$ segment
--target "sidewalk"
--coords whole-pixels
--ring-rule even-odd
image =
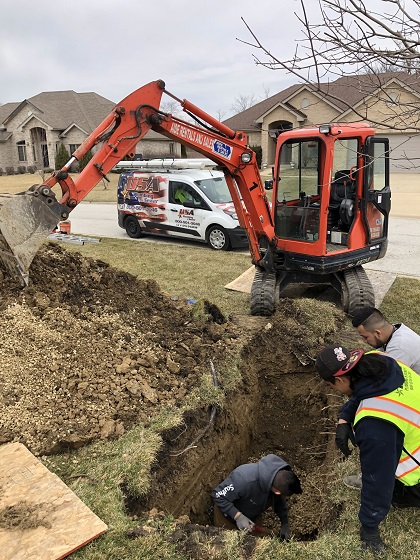
[[[375,293],[376,305],[379,306],[387,292],[398,275],[420,278],[420,175],[410,174],[398,174],[391,177],[392,194],[388,236],[388,248],[385,258],[363,265],[373,286]],[[228,289],[250,293],[255,270],[254,267],[250,267],[240,276],[225,286]],[[271,171],[266,170],[262,173],[263,179],[271,178]]]

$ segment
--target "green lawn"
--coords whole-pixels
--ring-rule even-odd
[[[175,551],[175,545],[163,540],[162,531],[136,540],[126,539],[125,532],[134,522],[124,514],[121,493],[118,486],[121,465],[127,464],[128,458],[134,474],[147,485],[147,472],[139,473],[140,465],[149,464],[159,446],[158,430],[146,430],[140,426],[116,441],[87,447],[71,455],[45,458],[46,465],[60,475],[65,474],[68,481],[73,474],[103,472],[109,475],[95,487],[82,478],[72,480],[71,487],[90,507],[108,523],[110,530],[102,537],[72,555],[83,560],[188,560]],[[83,246],[63,245],[70,251],[79,251],[82,255],[100,259],[142,278],[154,278],[163,291],[172,297],[197,299],[205,298],[218,305],[225,314],[247,314],[249,307],[249,295],[227,290],[223,287],[251,266],[249,255],[236,252],[217,252],[197,247],[188,247],[143,241],[102,239],[99,244],[89,243]],[[342,476],[358,469],[357,457],[354,453],[350,459],[338,465],[336,472],[331,472],[331,493],[341,512],[337,517],[335,527],[312,542],[293,542],[281,545],[276,539],[259,539],[254,550],[245,556],[239,554],[238,541],[242,536],[236,533],[229,534],[225,550],[214,554],[214,560],[272,560],[276,558],[283,560],[356,560],[373,558],[370,554],[363,555],[360,550],[357,515],[359,494],[345,489],[340,482]],[[420,547],[420,510],[391,511],[383,526],[384,540],[392,545],[393,552],[384,557],[394,560],[414,559]],[[420,333],[420,319],[416,304],[420,297],[420,281],[401,277],[396,280],[380,308],[391,321],[402,321]],[[37,182],[35,176],[0,177],[0,192],[18,192]],[[100,184],[89,195],[92,201],[114,202],[117,175],[111,174],[113,184],[105,188]],[[171,517],[167,517],[161,524],[168,534],[173,530]]]

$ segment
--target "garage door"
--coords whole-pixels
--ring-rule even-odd
[[[390,143],[390,173],[420,173],[420,134],[413,135],[393,134],[389,134],[388,136]]]

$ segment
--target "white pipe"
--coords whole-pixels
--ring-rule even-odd
[[[209,159],[205,158],[175,159],[165,158],[167,159],[156,159],[141,161],[121,161],[115,165],[115,169],[138,169],[142,168],[175,169],[204,169],[207,167],[214,167],[218,165]]]

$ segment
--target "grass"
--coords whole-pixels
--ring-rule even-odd
[[[205,298],[216,304],[226,316],[232,313],[248,313],[249,307],[249,295],[243,293],[226,290],[224,286],[236,278],[252,265],[248,254],[236,252],[223,252],[213,251],[208,248],[156,243],[139,239],[134,243],[129,240],[119,240],[103,238],[100,243],[87,244],[82,246],[68,245],[68,250],[79,252],[85,256],[89,256],[109,262],[118,268],[143,279],[154,278],[158,283],[162,291],[172,297],[197,300]]]
[[[171,411],[162,412],[152,423],[151,434],[146,435],[140,426],[115,443],[102,444],[82,450],[76,454],[78,472],[91,473],[93,477],[103,472],[109,472],[104,485],[95,488],[85,480],[80,480],[73,489],[101,518],[111,525],[110,531],[100,539],[76,553],[74,557],[86,560],[112,558],[124,560],[134,558],[144,559],[165,558],[172,560],[180,558],[173,547],[162,538],[162,530],[149,537],[131,542],[124,535],[131,522],[124,514],[121,507],[121,495],[116,489],[121,478],[127,479],[134,488],[147,488],[150,461],[158,443],[159,431],[175,425],[182,419]],[[80,251],[83,255],[101,259],[142,278],[154,278],[165,292],[173,297],[198,299],[205,298],[218,305],[225,314],[238,313],[248,314],[249,295],[226,290],[223,286],[249,267],[249,256],[237,253],[221,253],[199,248],[160,244],[157,252],[155,243],[139,240],[134,245],[131,241],[102,239],[101,243],[67,247],[72,251]],[[359,560],[361,556],[357,515],[360,494],[343,487],[340,482],[343,475],[359,471],[357,456],[355,452],[350,460],[341,463],[331,475],[331,491],[333,499],[344,507],[335,529],[321,534],[317,541],[307,543],[297,542],[281,544],[275,540],[260,540],[250,558],[254,560],[270,560],[276,557],[286,560],[334,560],[338,557],[349,560]],[[384,540],[393,547],[393,552],[384,558],[399,560],[411,556],[413,548],[420,546],[419,534],[411,529],[420,523],[420,510],[391,511],[383,524],[382,531]],[[399,277],[384,300],[381,309],[391,321],[402,321],[420,333],[420,318],[413,303],[420,299],[420,282],[414,279]],[[240,542],[241,535],[228,534],[225,551],[214,550],[213,559],[244,559]],[[207,401],[217,399],[204,380],[200,395]],[[235,367],[234,363],[228,374],[234,387]],[[166,520],[168,532],[174,528],[169,516]],[[136,452],[135,441],[141,441],[141,453]],[[124,460],[121,468],[121,457],[133,457],[133,461]],[[194,407],[193,394],[186,407]],[[205,544],[206,551],[212,550],[211,544]],[[92,448],[96,458],[92,463]]]
[[[47,180],[50,175],[46,174],[44,178],[40,172],[33,174],[25,174],[6,176],[0,176],[0,193],[15,194],[21,192],[34,185],[41,184],[43,180]],[[117,184],[120,174],[111,172],[107,175],[109,182],[102,180],[96,185],[84,199],[85,202],[106,203],[116,203]],[[271,170],[265,170],[261,172],[262,179],[271,178]],[[62,191],[59,186],[55,186],[53,190],[59,200]],[[74,181],[78,178],[78,174],[69,174]]]
[[[15,194],[26,190],[31,186],[41,184],[43,180],[47,180],[50,175],[46,174],[44,178],[41,173],[32,174],[6,175],[0,176],[0,193]],[[117,186],[119,174],[113,173],[108,174],[109,183],[104,180],[100,181],[84,199],[87,202],[101,202],[116,203],[116,198]],[[56,185],[53,189],[58,199],[61,197],[61,188]],[[77,178],[78,174],[70,174],[74,181]]]
[[[175,529],[174,522],[170,516],[159,522],[159,530],[136,540],[127,539],[126,530],[137,523],[125,515],[120,487],[122,480],[137,492],[146,492],[149,484],[149,471],[160,444],[160,431],[181,422],[180,410],[163,410],[154,418],[149,429],[139,425],[115,442],[100,442],[70,454],[44,458],[47,467],[58,474],[93,511],[109,525],[107,533],[71,556],[83,560],[187,560],[164,537]],[[162,290],[172,297],[198,299],[205,298],[214,303],[227,315],[235,313],[248,314],[249,295],[226,290],[223,286],[235,278],[250,266],[249,256],[241,253],[205,250],[201,247],[187,247],[149,242],[102,239],[101,243],[82,246],[65,245],[67,249],[108,262],[141,278],[154,278],[160,285]],[[344,487],[341,483],[342,476],[359,471],[358,455],[354,452],[350,459],[339,464],[331,475],[331,498],[343,507],[335,528],[328,532],[323,532],[315,542],[280,543],[275,539],[260,539],[252,553],[244,554],[241,545],[242,535],[233,532],[227,535],[225,547],[222,552],[206,542],[202,545],[206,552],[212,551],[213,560],[271,560],[276,557],[285,560],[359,560],[361,556],[357,517],[359,494]],[[420,544],[419,534],[420,510],[391,511],[383,524],[382,531],[384,540],[392,546],[392,550],[385,558],[400,560],[413,557]],[[420,299],[420,282],[414,279],[398,277],[380,307],[390,321],[401,321],[420,333],[420,320],[415,303]],[[22,176],[0,177],[0,192],[18,192],[37,182],[37,176]],[[207,380],[203,380],[203,387],[184,403],[184,407],[194,407],[196,402],[223,402],[222,396],[216,394]],[[92,201],[114,202],[117,175],[111,175],[114,185],[105,190],[100,184],[91,193]],[[233,362],[226,373],[230,387],[234,387],[236,370]],[[369,553],[362,557],[373,558]]]

